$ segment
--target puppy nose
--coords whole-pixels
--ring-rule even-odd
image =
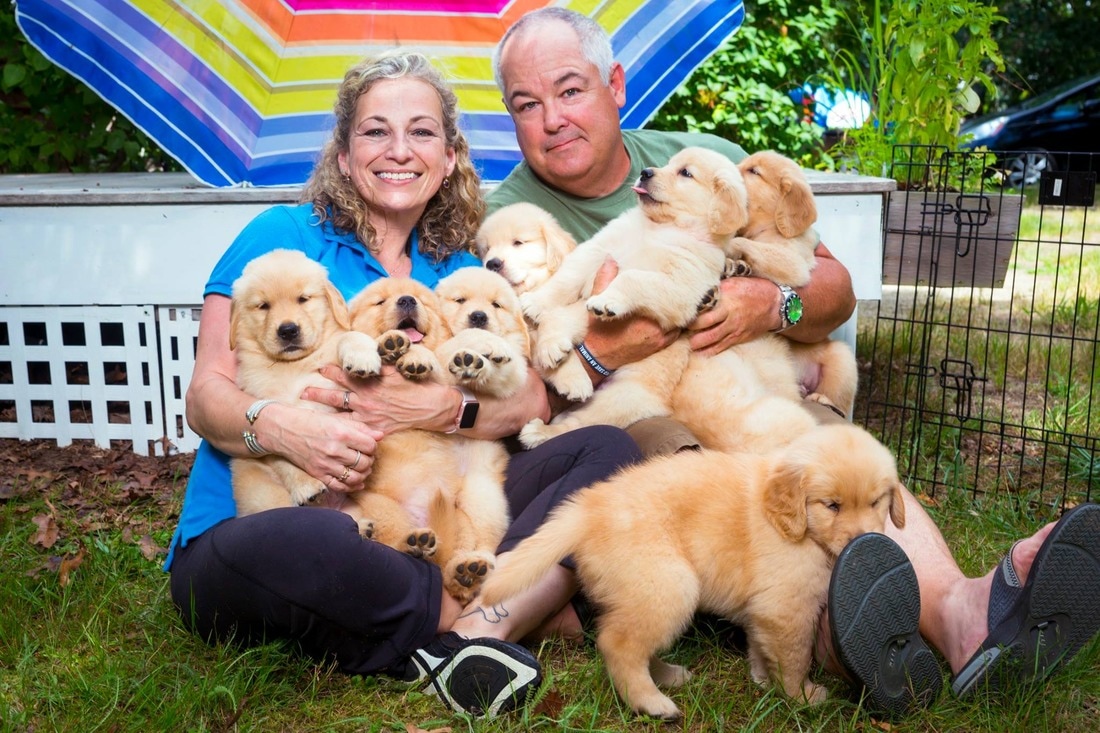
[[[498,258],[493,258],[485,262],[485,267],[489,270],[495,272],[499,272],[503,267],[503,262]]]
[[[488,322],[487,315],[482,311],[475,311],[469,314],[468,319],[469,325],[474,328],[485,328]]]
[[[649,179],[653,177],[655,173],[654,168],[646,168],[641,171],[640,175],[640,179],[644,181]]]
[[[414,296],[409,295],[405,295],[398,298],[397,303],[397,307],[404,311],[416,310],[417,302]]]
[[[277,329],[277,334],[280,339],[285,342],[292,342],[297,340],[300,334],[300,329],[297,323],[291,322],[283,322]]]

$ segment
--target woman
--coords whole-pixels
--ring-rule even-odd
[[[360,489],[371,468],[375,447],[388,433],[408,427],[449,432],[458,424],[463,396],[453,387],[409,382],[388,367],[379,380],[352,382],[335,364],[324,373],[345,389],[309,389],[303,396],[341,409],[336,413],[323,413],[280,403],[262,405],[235,385],[236,361],[228,346],[231,286],[248,261],[274,248],[297,248],[327,267],[333,282],[349,300],[370,281],[387,276],[410,276],[430,286],[458,267],[480,265],[469,250],[484,207],[466,142],[457,128],[457,99],[423,55],[399,51],[362,63],[347,72],[338,92],[335,130],[304,192],[305,204],[273,208],[261,214],[244,229],[215,267],[205,290],[194,375],[187,395],[188,421],[204,439],[198,450],[168,562],[172,596],[186,623],[205,639],[254,643],[273,638],[293,639],[309,655],[355,674],[387,673],[410,681],[426,679],[451,708],[490,715],[519,705],[540,682],[539,665],[528,651],[512,643],[540,627],[573,615],[567,603],[577,588],[571,571],[561,568],[506,609],[463,608],[443,590],[439,568],[375,542],[363,541],[352,518],[334,510],[294,507],[235,518],[228,458],[262,451],[286,457],[336,492]],[[513,523],[498,552],[505,553],[537,527],[552,506],[571,491],[601,479],[639,457],[633,442],[618,430],[579,431],[511,459],[506,484]],[[512,434],[530,419],[550,416],[545,389],[532,370],[522,394],[505,402],[484,399],[469,435],[490,439]]]

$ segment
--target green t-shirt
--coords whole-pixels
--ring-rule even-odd
[[[571,233],[578,242],[586,241],[611,220],[637,204],[637,195],[631,188],[644,168],[664,166],[673,155],[686,147],[699,146],[722,153],[735,162],[743,160],[748,155],[740,146],[725,139],[711,134],[671,132],[652,130],[623,130],[624,143],[631,160],[630,171],[620,186],[610,194],[596,198],[580,198],[551,187],[537,178],[526,162],[521,162],[487,197],[489,214],[511,203],[528,202],[535,204],[550,212],[565,229]]]

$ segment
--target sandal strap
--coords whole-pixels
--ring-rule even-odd
[[[1012,555],[1018,540],[1001,560],[993,577],[993,581],[990,593],[987,617],[988,629],[992,630],[998,626],[1011,612],[1018,599],[1023,592],[1023,584],[1014,566]]]

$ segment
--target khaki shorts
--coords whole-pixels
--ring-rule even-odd
[[[626,429],[646,457],[666,455],[689,449],[698,451],[701,447],[698,440],[688,428],[674,419],[663,417],[642,419]],[[845,418],[831,408],[816,402],[803,400],[802,405],[815,419],[820,424],[837,424],[849,422]]]

